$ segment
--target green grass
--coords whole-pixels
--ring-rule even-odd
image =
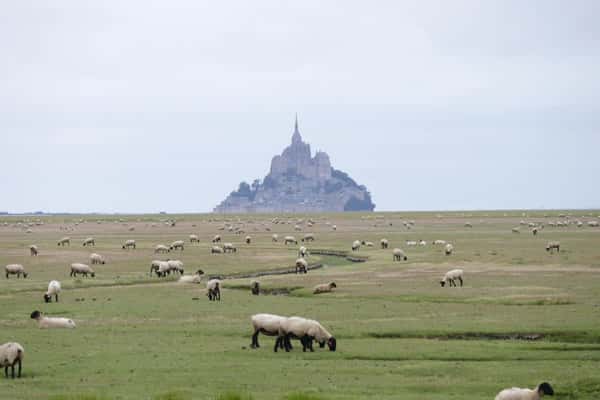
[[[532,387],[544,380],[552,383],[559,399],[595,399],[600,389],[600,290],[600,228],[544,228],[536,238],[523,226],[519,235],[510,232],[522,220],[558,220],[558,214],[588,215],[591,211],[497,212],[435,213],[326,214],[310,216],[318,223],[308,231],[316,233],[317,241],[307,247],[347,251],[355,239],[377,242],[384,237],[390,240],[389,250],[362,247],[357,255],[369,257],[365,263],[353,263],[340,256],[312,255],[308,261],[324,263],[324,268],[300,275],[260,276],[261,288],[276,295],[251,296],[248,279],[225,280],[221,303],[207,301],[202,285],[185,285],[148,276],[151,259],[178,258],[184,261],[187,274],[201,268],[209,275],[228,275],[293,267],[298,247],[271,242],[271,234],[303,236],[303,232],[292,232],[298,216],[288,217],[294,223],[272,225],[270,216],[242,216],[244,236],[218,230],[224,223],[239,224],[237,216],[179,215],[176,227],[167,227],[159,221],[166,216],[68,216],[42,217],[45,225],[32,227],[32,234],[13,224],[25,217],[0,217],[0,265],[22,263],[30,273],[29,279],[0,279],[0,343],[15,340],[26,348],[22,380],[1,379],[0,399],[104,400],[109,399],[272,399],[325,400],[348,399],[491,399],[502,387]],[[304,316],[320,320],[339,340],[336,353],[315,347],[315,353],[303,353],[298,344],[291,353],[273,352],[274,338],[259,335],[260,349],[250,349],[250,315],[260,312]],[[39,330],[29,315],[36,308],[50,315],[73,317],[78,326],[75,330]],[[106,256],[108,264],[95,267],[97,278],[72,280],[68,275],[70,262],[86,262],[91,250]],[[165,256],[152,254],[153,245],[186,238],[191,233],[199,234],[201,243]],[[465,269],[464,288],[441,288],[438,282],[446,270],[458,267]],[[239,247],[236,255],[211,255],[208,250],[216,232]],[[405,247],[406,239],[432,241],[439,238],[454,242],[456,252],[445,257],[441,246]],[[50,279],[62,281],[60,303],[44,304],[42,296]],[[312,295],[314,285],[334,281],[339,286],[334,293]],[[543,249],[548,240],[561,240],[563,252],[551,256]],[[409,261],[392,262],[392,248],[403,247]],[[137,240],[138,250],[124,251],[119,245],[129,237]],[[82,238],[94,236],[98,245],[90,250],[81,246]],[[70,247],[58,248],[55,241],[67,235],[74,239]],[[29,257],[27,246],[34,242],[41,248],[39,257]],[[251,246],[241,243],[247,233],[254,238]],[[410,231],[401,224],[408,219],[416,222]],[[338,230],[333,232],[324,222],[336,223]],[[463,227],[468,220],[474,228]]]

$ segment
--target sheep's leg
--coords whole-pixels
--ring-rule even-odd
[[[460,282],[460,283],[461,288],[463,285],[463,281],[462,277],[460,277],[458,278]]]
[[[18,361],[18,378],[21,378],[22,362],[20,358]]]
[[[8,378],[8,366],[9,365],[5,366],[5,378]]]
[[[257,330],[252,336],[252,342],[251,346],[252,348],[256,348],[260,347],[258,343],[258,337],[259,331]]]
[[[14,379],[15,377],[15,373],[14,362],[11,366],[11,378]]]
[[[275,342],[274,351],[275,352],[279,351],[278,350],[278,346],[279,348],[281,345],[281,337],[278,337]]]
[[[55,299],[58,304],[59,299],[58,301],[58,294],[55,294]]]

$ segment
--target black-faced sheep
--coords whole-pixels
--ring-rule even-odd
[[[94,238],[90,237],[88,238],[86,238],[83,242],[83,246],[95,246],[95,242]]]
[[[128,240],[122,245],[122,249],[136,249],[136,241],[131,239],[129,240]]]
[[[296,237],[290,236],[286,236],[284,239],[284,243],[285,245],[292,244],[298,244],[298,241],[294,238]]]
[[[221,299],[220,293],[221,281],[218,279],[212,279],[207,282],[207,295],[210,301],[220,301]]]
[[[299,258],[296,260],[295,267],[295,272],[296,274],[301,273],[305,273],[306,275],[308,268],[308,262],[303,258]]]
[[[61,291],[61,285],[59,281],[53,280],[49,282],[49,283],[47,292],[44,295],[44,299],[46,303],[50,303],[52,300],[52,296],[56,296],[55,297],[56,302],[58,302],[58,295]]]
[[[558,253],[559,251],[560,253],[560,242],[556,241],[551,241],[547,243],[546,247],[546,251],[553,253],[554,249],[556,249]]]
[[[338,288],[334,281],[329,283],[325,284],[320,284],[314,287],[313,294],[318,294],[332,292],[334,288]]]
[[[455,280],[458,279],[462,288],[463,284],[463,270],[461,269],[455,269],[447,272],[440,282],[440,284],[443,288],[447,282],[449,285],[449,287],[453,286],[457,287]]]
[[[59,240],[57,244],[58,246],[62,246],[69,245],[70,247],[70,237],[64,237]]]
[[[407,260],[407,256],[405,254],[402,249],[396,248],[393,251],[393,260],[396,261],[405,261]]]
[[[75,277],[80,274],[86,277],[88,277],[89,273],[93,279],[95,276],[95,271],[89,266],[85,264],[79,263],[75,263],[71,264],[71,270],[70,275],[71,277]]]
[[[23,266],[20,264],[10,264],[5,266],[5,271],[7,280],[9,277],[9,275],[17,275],[17,279],[21,277],[22,274],[23,278],[27,278],[28,274],[25,270]]]
[[[40,329],[63,328],[67,328],[71,329],[77,327],[74,321],[70,319],[58,317],[48,317],[42,316],[41,312],[36,310],[37,311],[32,312],[30,318],[37,320]]]
[[[175,250],[179,249],[181,251],[185,250],[184,249],[184,241],[182,240],[178,240],[173,242],[172,242],[169,248],[169,250]]]
[[[525,389],[513,387],[514,388],[505,389],[498,393],[494,400],[539,400],[545,395],[552,396],[554,395],[554,391],[551,385],[547,382],[543,382],[534,389]]]
[[[20,379],[22,370],[22,361],[24,357],[24,349],[19,343],[13,342],[9,342],[4,344],[0,345],[0,368],[4,367],[5,371],[5,377],[8,378],[8,368],[11,367],[11,376],[13,380],[15,377],[15,365],[19,366],[17,376]]]
[[[39,251],[38,252],[38,247],[35,245],[30,245],[29,247],[30,251],[30,255],[33,256],[37,256]]]

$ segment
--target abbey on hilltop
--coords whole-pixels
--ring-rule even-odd
[[[281,155],[277,155],[272,159],[270,172],[261,183],[257,178],[251,185],[245,182],[240,183],[238,190],[233,192],[213,210],[217,213],[265,213],[282,212],[287,213],[316,212],[367,211],[373,211],[375,207],[365,186],[359,185],[344,172],[332,168],[329,156],[324,152],[319,151],[312,158],[310,145],[302,140],[298,127],[297,115],[291,145],[286,148]]]

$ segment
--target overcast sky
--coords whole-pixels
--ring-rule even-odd
[[[378,210],[417,210],[600,207],[600,1],[593,1],[255,1],[47,1],[2,0],[0,22],[0,211],[208,212],[243,180],[250,182],[267,174],[272,157],[290,143],[295,112],[299,113],[301,134],[314,148],[327,151],[335,168],[345,171],[370,190]]]

